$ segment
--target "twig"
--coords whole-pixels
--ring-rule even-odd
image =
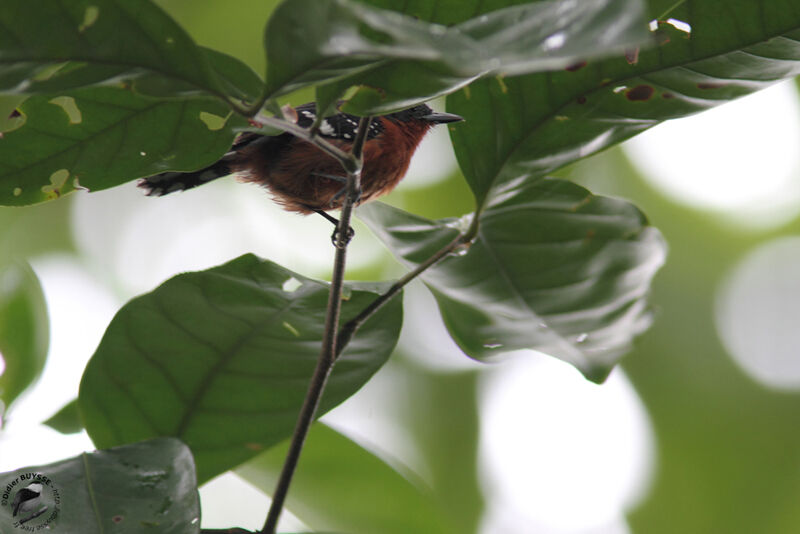
[[[355,317],[346,323],[339,332],[339,348],[336,355],[337,358],[359,328],[375,313],[400,292],[403,288],[426,270],[434,265],[461,246],[467,245],[471,239],[468,234],[459,234],[451,242],[397,281],[384,293],[379,296]]]
[[[313,421],[328,378],[336,359],[337,349],[337,335],[339,324],[348,239],[348,232],[354,204],[360,196],[360,177],[362,162],[362,150],[371,117],[364,117],[360,121],[352,153],[338,158],[347,172],[346,193],[339,222],[335,256],[323,337],[323,342],[319,358],[301,409],[277,485],[272,497],[272,502],[261,534],[274,534],[306,437]],[[320,139],[309,136],[308,140],[318,145]]]

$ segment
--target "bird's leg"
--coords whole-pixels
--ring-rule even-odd
[[[335,247],[336,246],[338,235],[338,230],[339,220],[324,211],[320,209],[308,207],[316,213],[322,216],[327,220],[333,224],[335,228],[331,236],[331,241]],[[352,239],[354,235],[354,231],[352,227],[348,227],[348,231],[345,240],[346,243],[349,243]]]
[[[311,176],[326,178],[333,180],[339,183],[346,184],[330,199],[329,205],[331,208],[336,206],[339,199],[345,194],[346,190],[346,185],[347,179],[345,177],[323,173],[312,173]],[[359,190],[359,194],[358,198],[354,199],[354,204],[357,205],[360,201],[361,193]]]

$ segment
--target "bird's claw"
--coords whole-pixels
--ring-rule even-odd
[[[347,246],[355,235],[355,233],[352,227],[348,226],[347,233],[340,246],[338,238],[339,233],[338,225],[334,230],[331,236],[331,241],[335,248],[343,248]]]

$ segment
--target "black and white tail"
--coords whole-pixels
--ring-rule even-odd
[[[262,138],[259,134],[245,132],[240,135],[229,151],[219,161],[205,168],[191,172],[167,172],[141,179],[137,185],[145,190],[147,196],[162,196],[177,191],[190,189],[229,175],[234,172],[231,164],[236,160],[238,155],[237,151],[246,146]]]
[[[230,175],[233,171],[231,169],[228,161],[223,159],[205,168],[192,172],[167,172],[151,176],[140,180],[137,185],[146,191],[146,196],[162,196],[177,191],[181,191],[193,188],[202,185],[218,178]]]

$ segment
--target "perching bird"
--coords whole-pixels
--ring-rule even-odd
[[[271,192],[275,200],[288,210],[305,214],[316,212],[331,220],[336,220],[323,212],[341,207],[346,174],[338,161],[311,144],[289,133],[267,136],[248,132],[239,136],[228,153],[215,163],[205,168],[192,172],[167,172],[143,179],[138,184],[150,195],[158,196],[195,187],[221,177],[236,173],[243,181],[261,184]],[[391,191],[405,175],[413,154],[426,133],[436,124],[462,121],[462,117],[452,114],[434,112],[428,105],[422,104],[406,110],[374,118],[370,124],[363,150],[360,203],[374,199]],[[343,150],[349,152],[355,139],[359,117],[345,113],[338,113],[322,120],[319,129],[319,135]],[[297,125],[309,129],[316,119],[314,102],[293,108]]]
[[[27,487],[19,489],[12,503],[12,517],[19,517],[19,523],[22,524],[36,517],[47,510],[47,506],[40,505],[39,500],[43,489],[43,485],[39,483],[31,483]]]

